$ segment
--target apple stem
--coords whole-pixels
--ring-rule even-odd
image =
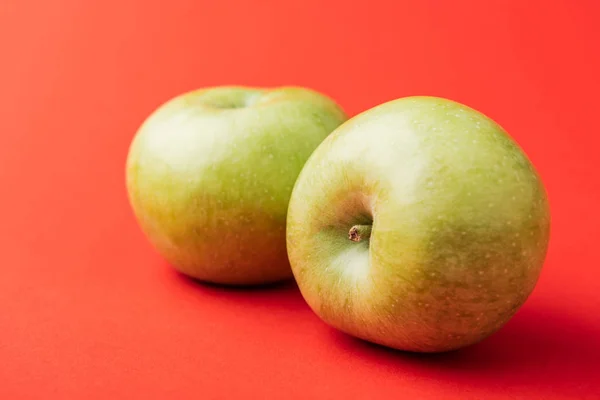
[[[370,238],[372,227],[372,225],[354,225],[349,231],[348,237],[351,241],[358,242],[362,240],[367,240]]]

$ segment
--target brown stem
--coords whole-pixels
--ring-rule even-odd
[[[355,225],[349,230],[348,237],[350,241],[359,242],[363,240],[367,240],[370,238],[372,227],[372,225]]]

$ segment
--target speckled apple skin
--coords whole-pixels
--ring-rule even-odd
[[[137,220],[145,235],[162,256],[177,270],[198,280],[223,284],[244,285],[269,283],[293,277],[286,254],[285,227],[288,203],[295,180],[308,157],[321,141],[348,117],[330,97],[309,89],[298,87],[262,88],[226,86],[191,91],[175,97],[159,107],[144,122],[136,134],[129,149],[126,166],[127,193]]]
[[[548,247],[550,228],[550,211],[546,191],[533,165],[515,141],[496,123],[484,115],[462,104],[436,97],[408,97],[383,104],[354,117],[335,130],[314,152],[301,172],[292,195],[288,214],[287,247],[293,272],[302,294],[315,313],[333,327],[368,341],[403,350],[421,352],[439,352],[453,350],[476,343],[501,328],[525,302],[537,283]],[[348,239],[348,232],[354,225],[371,225],[371,237],[357,242]]]

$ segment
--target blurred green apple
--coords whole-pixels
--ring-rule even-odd
[[[550,214],[545,188],[532,164],[522,150],[498,124],[475,110],[450,100],[432,97],[409,97],[385,103],[354,117],[335,130],[312,154],[302,171],[293,190],[288,213],[287,244],[290,263],[303,297],[318,316],[333,327],[364,340],[407,351],[438,352],[456,349],[478,342],[501,328],[523,304],[536,285],[545,257],[549,240]]]
[[[201,89],[179,95],[159,107],[145,120],[131,143],[126,164],[126,185],[130,203],[141,229],[158,252],[176,269],[185,274],[203,281],[225,284],[261,284],[292,278],[286,252],[285,231],[287,208],[293,185],[304,163],[315,148],[331,131],[348,118],[341,108],[329,97],[309,89],[298,87],[260,88],[237,86],[224,86]]]

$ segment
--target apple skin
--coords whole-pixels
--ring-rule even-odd
[[[314,312],[329,325],[358,338],[396,349],[415,352],[440,352],[458,349],[478,342],[500,329],[524,303],[537,283],[547,251],[550,228],[550,211],[546,191],[534,167],[522,150],[497,123],[472,108],[444,98],[414,96],[387,102],[355,116],[339,127],[316,149],[305,165],[294,187],[288,211],[287,246],[291,267],[303,297]]]
[[[184,93],[171,99],[157,108],[143,123],[132,140],[126,162],[126,185],[129,200],[142,231],[154,247],[175,269],[188,276],[207,282],[236,285],[264,284],[292,278],[286,251],[285,232],[287,208],[293,185],[304,163],[315,148],[331,131],[347,119],[346,115],[332,99],[311,89],[296,87],[263,88],[240,86],[221,86],[204,88]]]

